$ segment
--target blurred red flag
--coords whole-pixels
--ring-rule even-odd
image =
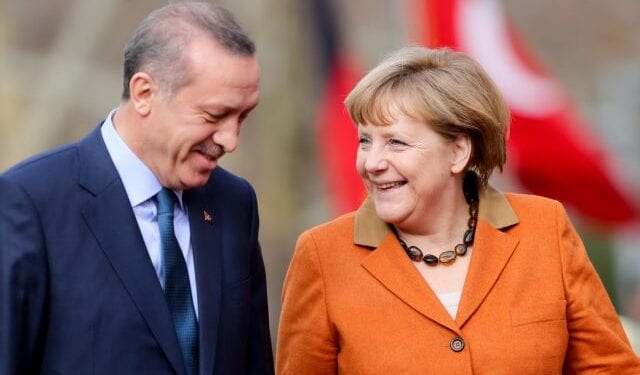
[[[590,222],[605,227],[612,227],[630,223],[637,218],[638,209],[612,171],[611,156],[585,125],[556,81],[540,67],[535,59],[527,53],[526,48],[509,23],[498,0],[415,0],[413,5],[418,11],[409,13],[416,15],[417,34],[421,42],[432,47],[448,47],[468,53],[481,63],[496,83],[508,103],[512,116],[512,124],[508,146],[509,164],[522,185],[531,192],[557,199],[570,206]]]
[[[365,195],[362,181],[356,172],[357,132],[343,103],[347,95],[357,82],[359,75],[354,67],[342,58],[337,58],[331,68],[329,77],[317,113],[318,145],[328,193],[331,198],[332,212],[336,215],[354,210],[362,201]]]
[[[356,209],[362,201],[365,195],[363,185],[356,171],[355,165],[357,146],[357,132],[343,103],[347,95],[357,82],[362,72],[341,48],[340,37],[336,18],[329,0],[313,0],[310,2],[312,15],[316,28],[320,55],[319,60],[322,66],[323,86],[316,114],[316,127],[317,131],[316,144],[319,155],[319,159],[332,215],[338,215]]]
[[[570,206],[590,222],[605,227],[621,226],[637,219],[639,211],[611,170],[611,157],[600,142],[590,133],[555,80],[541,68],[527,50],[508,22],[498,0],[414,0],[408,13],[416,17],[414,24],[420,42],[431,47],[449,47],[468,53],[481,63],[495,81],[509,105],[512,115],[512,126],[508,146],[509,164],[522,186],[534,193],[557,199]],[[343,105],[344,98],[357,81],[361,71],[347,56],[341,47],[336,19],[329,0],[311,0],[323,67],[324,84],[316,115],[317,145],[321,167],[333,214],[340,214],[355,209],[364,197],[364,189],[355,169],[355,157],[357,145],[356,132]]]

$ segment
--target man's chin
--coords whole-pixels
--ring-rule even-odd
[[[207,171],[199,172],[187,178],[181,179],[180,184],[181,182],[182,189],[180,190],[185,190],[202,187],[202,186],[206,185],[210,178],[211,174],[214,171],[212,170]]]

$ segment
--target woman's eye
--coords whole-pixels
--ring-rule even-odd
[[[389,142],[390,145],[395,146],[405,146],[408,145],[404,142],[396,139],[390,139]]]
[[[366,145],[370,143],[370,140],[368,138],[364,137],[359,137],[359,144],[364,145]]]

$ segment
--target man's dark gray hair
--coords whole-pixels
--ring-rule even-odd
[[[126,101],[130,98],[129,83],[134,74],[141,71],[145,71],[152,75],[169,95],[189,82],[190,72],[187,58],[184,53],[193,38],[203,34],[210,36],[229,52],[242,56],[252,56],[255,52],[255,44],[239,24],[234,15],[226,9],[218,5],[204,2],[186,2],[170,4],[152,12],[143,20],[124,48],[123,90],[122,99]]]

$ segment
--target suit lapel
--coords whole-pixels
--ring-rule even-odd
[[[194,258],[197,286],[199,317],[200,363],[201,373],[209,374],[213,372],[217,340],[217,331],[220,313],[221,296],[222,258],[222,219],[221,210],[212,199],[216,194],[205,194],[206,187],[185,192],[185,198],[188,209],[191,235],[191,242],[194,253]]]
[[[176,371],[180,374],[184,373],[184,365],[168,308],[158,279],[150,260],[136,220],[123,186],[108,154],[98,129],[78,144],[80,167],[79,183],[95,196],[85,204],[82,214],[91,231],[159,344]]]
[[[503,232],[495,228],[483,221],[479,219],[476,231],[473,253],[466,278],[458,312],[456,318],[456,323],[461,327],[465,324],[482,303],[496,282],[517,246],[518,242],[517,238],[509,234]]]
[[[405,303],[426,317],[443,326],[460,333],[454,322],[437,297],[424,280],[402,249],[394,234],[389,230],[378,248],[362,261],[362,266],[385,287]]]

